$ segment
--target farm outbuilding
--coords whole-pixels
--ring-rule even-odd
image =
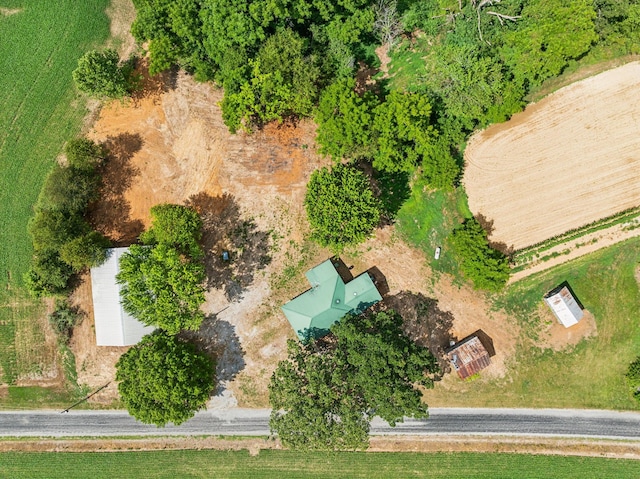
[[[465,379],[476,374],[487,367],[491,364],[490,354],[478,337],[474,334],[456,343],[445,351],[452,366],[457,372],[461,379]]]
[[[327,334],[330,327],[344,316],[350,312],[361,313],[382,299],[376,286],[367,272],[360,275],[345,283],[330,258],[307,272],[306,276],[312,287],[308,290],[282,306],[282,310],[296,333],[302,341],[310,337],[318,338]]]
[[[112,248],[107,251],[107,261],[100,266],[91,269],[91,278],[96,340],[97,346],[129,346],[138,343],[144,335],[151,333],[155,328],[143,324],[123,310],[120,300],[120,286],[116,281],[116,276],[119,271],[119,261],[121,256],[127,252],[128,248]]]
[[[584,314],[582,308],[578,303],[567,284],[562,284],[545,295],[544,300],[551,309],[559,322],[567,328],[578,323]]]

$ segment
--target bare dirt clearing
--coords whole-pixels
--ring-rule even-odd
[[[565,87],[516,115],[506,123],[492,126],[472,137],[465,153],[466,164],[464,180],[471,211],[494,221],[491,239],[520,249],[640,204],[640,94],[640,62],[634,62]]]

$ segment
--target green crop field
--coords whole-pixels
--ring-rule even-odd
[[[43,180],[66,141],[79,133],[85,111],[84,100],[76,93],[70,74],[77,64],[77,59],[88,49],[97,47],[109,37],[109,22],[105,12],[109,0],[3,0],[0,5],[6,13],[0,13],[0,95],[2,107],[0,111],[0,201],[0,243],[0,353],[0,382],[12,382],[22,373],[33,369],[33,364],[26,364],[16,357],[15,337],[33,321],[33,315],[41,313],[40,304],[31,300],[22,290],[22,277],[28,266],[32,251],[26,227]]]
[[[472,479],[477,478],[506,479],[575,479],[640,478],[640,461],[597,458],[507,454],[447,453],[430,454],[412,453],[303,453],[288,451],[265,450],[256,456],[250,456],[247,451],[174,451],[86,453],[0,453],[0,473],[2,477],[35,479],[114,478],[260,478],[284,479],[289,478],[391,478]]]
[[[640,354],[640,289],[634,273],[640,262],[640,238],[636,238],[564,264],[516,283],[495,299],[496,306],[505,308],[522,329],[522,339],[507,376],[502,380],[485,381],[481,378],[473,382],[473,387],[459,381],[457,386],[464,394],[436,386],[435,390],[427,392],[427,402],[432,405],[505,407],[538,407],[624,409],[639,409],[640,405],[633,399],[625,383],[624,375],[630,362]],[[544,294],[565,280],[569,283],[584,307],[593,314],[597,328],[596,335],[562,351],[537,348],[534,343],[543,326],[538,311]]]

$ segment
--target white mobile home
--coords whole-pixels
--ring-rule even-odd
[[[105,263],[100,266],[91,269],[92,294],[95,323],[96,342],[98,346],[129,346],[138,343],[144,335],[151,333],[155,328],[143,324],[124,310],[120,302],[120,286],[116,281],[116,276],[119,271],[119,261],[121,256],[127,252],[128,248],[113,248],[108,250],[108,258]]]

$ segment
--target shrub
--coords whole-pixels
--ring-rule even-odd
[[[77,323],[80,316],[77,310],[71,307],[67,301],[63,299],[57,299],[55,305],[55,309],[49,316],[49,323],[62,340],[66,342],[68,341],[71,335],[73,328]]]
[[[78,61],[78,66],[72,73],[74,81],[79,90],[91,96],[99,98],[122,98],[128,94],[128,80],[124,69],[119,64],[119,57],[117,52],[112,49],[108,49],[103,52],[92,50],[85,53]]]

